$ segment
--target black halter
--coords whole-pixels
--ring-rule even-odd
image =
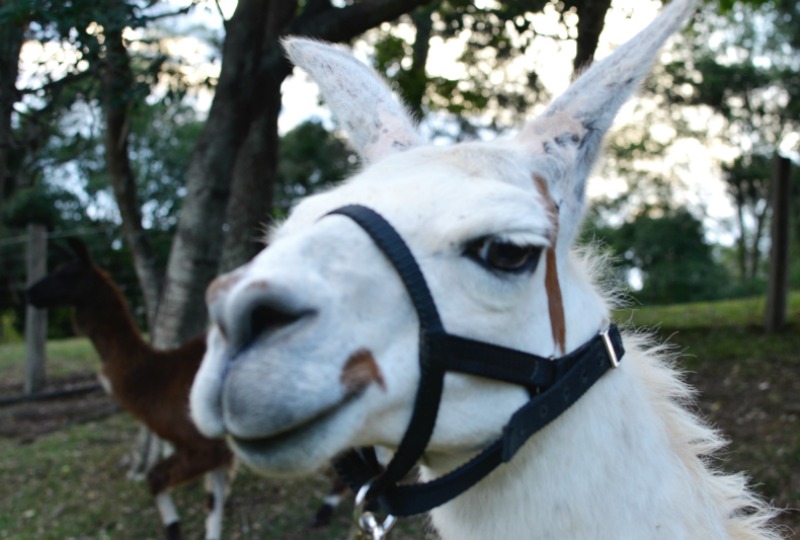
[[[356,491],[367,485],[366,501],[376,503],[386,512],[395,516],[410,516],[428,511],[463,493],[502,463],[509,461],[530,437],[571,406],[611,367],[616,367],[624,352],[620,333],[613,324],[573,352],[557,359],[541,357],[515,350],[449,334],[444,329],[435,304],[419,266],[408,247],[393,227],[375,211],[361,205],[348,205],[330,212],[348,217],[365,230],[395,268],[405,286],[418,315],[420,326],[420,379],[410,423],[390,463],[383,469],[370,451],[349,451],[337,458],[335,465],[338,473]],[[453,471],[428,483],[401,485],[397,484],[414,466],[425,451],[436,421],[446,371],[458,372],[520,385],[527,389],[532,398],[515,412],[504,427],[502,436],[469,461]]]

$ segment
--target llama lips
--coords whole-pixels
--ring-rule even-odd
[[[245,437],[238,437],[232,434],[227,435],[229,444],[237,456],[253,468],[274,475],[294,475],[315,470],[320,462],[319,457],[313,454],[320,448],[310,443],[320,437],[328,438],[334,432],[344,433],[342,426],[350,421],[355,412],[354,402],[358,396],[352,395],[336,405],[282,431],[263,436]]]

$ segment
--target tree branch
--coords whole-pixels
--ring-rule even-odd
[[[197,5],[199,4],[199,0],[192,0],[191,3],[183,7],[173,11],[152,15],[142,17],[142,20],[150,22],[157,21],[162,19],[174,17],[187,14]],[[146,7],[148,8],[158,3],[157,1],[156,2],[152,2]]]
[[[36,94],[43,91],[48,94],[54,94],[70,84],[81,81],[93,74],[91,70],[70,73],[59,79],[51,81],[36,88],[19,89],[18,92],[21,95],[25,95]]]
[[[593,62],[600,35],[604,27],[605,17],[610,7],[611,0],[590,0],[579,2],[576,6],[578,14],[578,34],[576,42],[576,52],[573,62],[573,72],[575,77]]]
[[[381,24],[395,19],[419,6],[429,3],[431,0],[367,0],[341,8],[329,9],[312,13],[304,13],[289,25],[287,33],[306,36],[333,42],[345,42],[364,32]]]

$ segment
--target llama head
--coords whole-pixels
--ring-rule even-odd
[[[615,113],[645,76],[661,45],[691,13],[692,0],[675,0],[651,26],[584,74],[539,117],[529,122],[514,140],[468,143],[447,147],[425,145],[402,107],[376,73],[336,47],[294,38],[285,43],[290,58],[317,80],[328,103],[365,163],[363,170],[335,189],[303,200],[271,235],[268,246],[248,264],[214,281],[206,295],[212,322],[206,355],[191,392],[191,414],[202,431],[210,436],[227,436],[236,452],[251,465],[274,474],[308,471],[321,465],[343,449],[363,445],[396,446],[407,426],[418,381],[419,321],[397,273],[365,233],[346,217],[327,214],[343,205],[358,204],[373,208],[390,222],[409,245],[426,278],[448,332],[548,357],[571,351],[595,334],[608,316],[607,307],[569,251],[584,211],[585,182]],[[425,457],[432,463],[439,456],[467,456],[498,436],[509,415],[528,399],[527,392],[517,387],[468,376],[448,374],[438,420]]]
[[[54,271],[29,287],[27,291],[28,302],[38,308],[47,308],[79,305],[96,292],[98,284],[102,281],[99,271],[94,264],[87,247],[83,242],[75,238],[69,238],[67,242],[70,248],[71,260],[58,266]]]

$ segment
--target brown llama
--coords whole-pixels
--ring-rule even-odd
[[[224,499],[228,483],[228,474],[233,463],[232,454],[223,440],[208,438],[200,434],[188,415],[189,391],[206,349],[205,336],[199,336],[172,350],[155,350],[142,338],[129,313],[121,292],[107,273],[94,264],[87,248],[82,242],[73,239],[68,242],[77,257],[64,264],[28,289],[28,302],[38,308],[69,306],[74,307],[73,318],[76,328],[90,339],[102,361],[100,377],[106,388],[119,404],[161,438],[172,444],[174,453],[154,465],[147,474],[148,488],[155,499],[168,540],[181,539],[178,514],[169,492],[173,488],[205,474],[209,490],[209,513],[206,520],[206,540],[220,540],[221,536]]]

